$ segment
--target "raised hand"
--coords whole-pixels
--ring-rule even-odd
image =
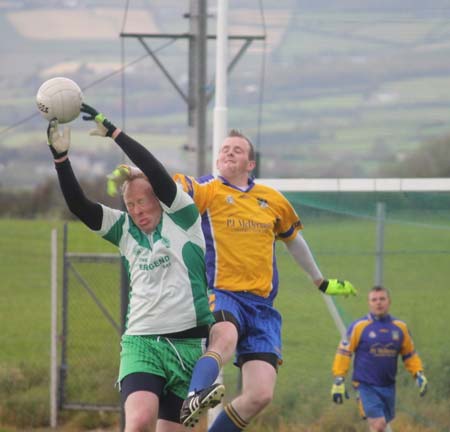
[[[84,103],[82,103],[80,111],[87,114],[82,116],[82,119],[86,121],[96,121],[96,128],[90,131],[90,135],[97,136],[108,137],[112,137],[113,133],[117,128],[101,113],[100,113],[94,108]]]
[[[64,127],[62,135],[58,128],[59,124],[57,119],[55,118],[49,122],[47,129],[47,137],[49,148],[52,153],[55,160],[57,160],[67,156],[69,150],[70,144],[70,127]]]

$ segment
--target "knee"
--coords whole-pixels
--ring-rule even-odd
[[[256,392],[250,393],[246,399],[251,408],[250,408],[252,412],[257,413],[261,412],[263,410],[272,402],[273,398],[273,392],[269,389],[260,389]]]
[[[223,363],[227,363],[233,355],[235,350],[238,338],[237,328],[232,323],[228,322],[220,322],[213,325],[210,332],[210,337],[208,345],[208,350],[214,351],[218,353],[222,358]]]
[[[272,402],[273,398],[273,392],[269,391],[264,391],[266,392],[261,392],[257,397],[257,402],[259,410],[260,411],[261,411],[265,408]]]
[[[375,419],[372,419],[369,423],[370,428],[371,432],[385,432],[386,428],[387,428],[387,424],[384,418],[379,418]]]
[[[126,412],[125,419],[125,432],[140,432],[147,431],[149,427],[150,423],[150,418],[147,413],[141,410],[137,411],[133,410],[132,412]]]

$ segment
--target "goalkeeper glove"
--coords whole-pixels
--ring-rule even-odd
[[[337,404],[342,404],[344,400],[344,397],[349,400],[349,396],[347,391],[346,391],[344,379],[343,377],[336,377],[333,385],[331,389],[331,393],[333,402]]]
[[[422,398],[426,393],[427,391],[428,382],[427,378],[425,376],[422,371],[418,371],[416,375],[416,383],[419,388],[419,393]]]
[[[111,173],[107,175],[107,191],[108,195],[113,197],[117,195],[118,187],[127,179],[131,172],[130,167],[126,165],[118,165]]]
[[[109,174],[107,176],[107,194],[113,197],[117,195],[118,189],[122,184],[126,180],[131,176],[135,176],[143,173],[138,167],[131,166],[124,164],[120,164]]]
[[[357,291],[352,284],[348,281],[343,281],[335,279],[324,279],[320,285],[319,289],[326,294],[331,295],[342,295],[346,296],[350,295],[356,295]]]
[[[48,144],[51,151],[55,160],[60,159],[67,155],[70,145],[70,128],[66,127],[63,129],[63,133],[61,134],[58,129],[58,120],[54,117],[49,123],[47,130],[47,134]]]
[[[90,130],[90,135],[95,136],[108,137],[112,137],[113,133],[117,129],[110,121],[105,118],[105,116],[92,107],[84,103],[82,103],[80,111],[89,115],[82,116],[82,120],[90,121],[94,120],[96,123],[96,129]]]

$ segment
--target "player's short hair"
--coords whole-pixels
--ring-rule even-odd
[[[124,196],[125,191],[131,181],[141,178],[148,181],[148,179],[143,172],[137,172],[139,173],[129,174],[127,177],[124,181],[121,186],[121,195]]]
[[[238,137],[243,139],[247,141],[249,145],[249,160],[255,161],[255,152],[253,144],[250,139],[239,130],[237,129],[231,129],[228,134],[228,137]]]
[[[388,289],[382,286],[378,285],[373,287],[369,290],[369,294],[373,292],[384,292],[386,293],[388,298],[390,299],[390,293]]]

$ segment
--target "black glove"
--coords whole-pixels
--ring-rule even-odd
[[[80,111],[89,115],[82,116],[82,119],[88,121],[92,121],[92,120],[96,122],[96,129],[92,130],[89,134],[94,136],[111,137],[116,129],[117,129],[110,121],[105,118],[105,116],[92,107],[84,103],[82,103]]]
[[[70,145],[70,128],[65,127],[62,134],[58,130],[58,120],[55,118],[50,121],[48,126],[47,131],[48,144],[51,151],[55,160],[59,159],[67,155]]]

